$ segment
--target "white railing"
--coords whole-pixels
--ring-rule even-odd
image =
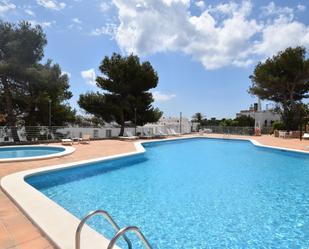
[[[119,136],[120,131],[120,127],[90,127],[68,126],[54,126],[50,127],[46,126],[22,126],[18,127],[0,126],[0,144],[21,143],[30,143],[59,141],[64,138],[80,138],[84,135],[89,135],[91,139],[97,139],[114,138]],[[148,134],[152,135],[157,134],[161,132],[167,133],[167,130],[171,128],[176,132],[180,132],[180,127],[176,125],[169,125],[163,126],[153,125],[149,125],[142,127],[136,127],[136,134],[135,133],[135,127],[126,127],[125,132],[129,132],[136,135],[143,134]],[[183,133],[190,133],[190,127],[185,129],[182,127]]]

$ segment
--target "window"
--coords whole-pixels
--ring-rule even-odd
[[[106,137],[108,138],[112,137],[112,131],[109,129],[107,129],[106,132]]]
[[[94,130],[93,133],[93,137],[95,138],[99,138],[99,131],[98,130]]]

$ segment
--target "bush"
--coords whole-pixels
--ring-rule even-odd
[[[279,121],[277,121],[273,123],[272,127],[273,131],[278,130],[285,130],[285,126],[283,122]]]

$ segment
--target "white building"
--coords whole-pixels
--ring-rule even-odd
[[[250,110],[243,110],[236,114],[236,117],[245,116],[249,116],[255,119],[255,127],[268,127],[272,126],[272,123],[276,121],[280,121],[282,119],[281,118],[280,114],[279,114],[272,109],[270,109],[262,110],[262,108],[260,100],[259,99],[258,103],[253,103],[255,104],[248,109]]]
[[[182,117],[180,120],[180,117],[161,117],[159,121],[155,124],[168,128],[171,128],[180,133],[190,133],[191,131],[191,127],[192,125],[188,118]]]

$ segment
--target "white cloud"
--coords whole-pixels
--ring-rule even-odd
[[[44,28],[49,28],[53,26],[56,22],[57,21],[44,21],[40,22],[35,20],[29,20],[30,23],[35,26],[35,25],[39,25]]]
[[[11,2],[9,1],[11,0],[1,0],[0,3],[0,16],[4,15],[6,13],[11,10],[14,10],[16,7],[16,5]]]
[[[111,8],[111,4],[107,2],[104,1],[100,3],[100,8],[101,12],[105,13],[106,12]]]
[[[111,23],[107,23],[105,26],[98,28],[95,29],[90,32],[90,35],[95,36],[105,35],[109,35],[109,36],[113,37],[117,31],[117,26],[115,24]]]
[[[266,16],[278,16],[281,18],[289,18],[291,21],[294,17],[294,9],[293,9],[289,7],[281,7],[277,6],[274,2],[270,2],[268,5],[261,8],[262,10],[262,14]]]
[[[262,40],[256,43],[253,47],[255,53],[268,56],[273,54],[290,46],[295,46],[302,45],[309,48],[309,27],[299,22],[295,21],[290,22],[286,19],[282,18],[277,20],[273,23],[265,27],[262,32]]]
[[[65,9],[66,4],[63,2],[58,2],[55,0],[38,0],[36,1],[38,5],[43,6],[45,8],[53,10],[57,10],[58,11],[63,9],[64,7]]]
[[[306,10],[306,6],[302,5],[303,4],[298,4],[297,6],[297,10],[303,12]]]
[[[67,75],[69,79],[70,77],[71,79],[71,73],[67,71],[62,71],[62,74],[60,75]]]
[[[190,12],[190,4],[196,4],[201,1],[177,0],[150,0],[146,1],[138,0],[112,0],[118,12],[118,22],[92,31],[92,35],[108,34],[113,36],[121,50],[127,53],[133,53],[144,55],[171,51],[182,52],[201,62],[206,69],[214,69],[231,65],[242,67],[247,66],[266,56],[270,56],[273,52],[288,46],[303,45],[308,47],[309,27],[295,19],[295,12],[304,8],[295,6],[295,8],[277,6],[273,1],[266,6],[262,7],[262,17],[252,17],[253,3],[249,0],[244,0],[240,3],[233,1],[212,6],[205,6],[201,14],[195,15]],[[202,2],[197,4],[202,6]]]
[[[204,9],[205,8],[205,4],[204,1],[200,0],[202,1],[197,1],[196,0],[195,5],[201,9]]]
[[[76,17],[71,19],[71,24],[68,25],[68,28],[71,29],[76,29],[81,30],[83,29],[82,24],[83,22],[78,18]]]
[[[96,74],[94,69],[93,68],[88,70],[82,71],[81,70],[81,75],[82,77],[86,82],[87,83],[91,85],[95,85],[94,86],[96,85],[96,80],[95,82],[96,76]]]
[[[25,13],[33,17],[37,16],[36,15],[31,9],[25,9],[25,11],[24,9]]]
[[[72,21],[73,22],[77,24],[82,24],[82,21],[78,18],[73,18]]]
[[[174,94],[166,94],[159,91],[155,91],[152,93],[155,101],[166,101],[170,100],[175,97],[177,96]]]

